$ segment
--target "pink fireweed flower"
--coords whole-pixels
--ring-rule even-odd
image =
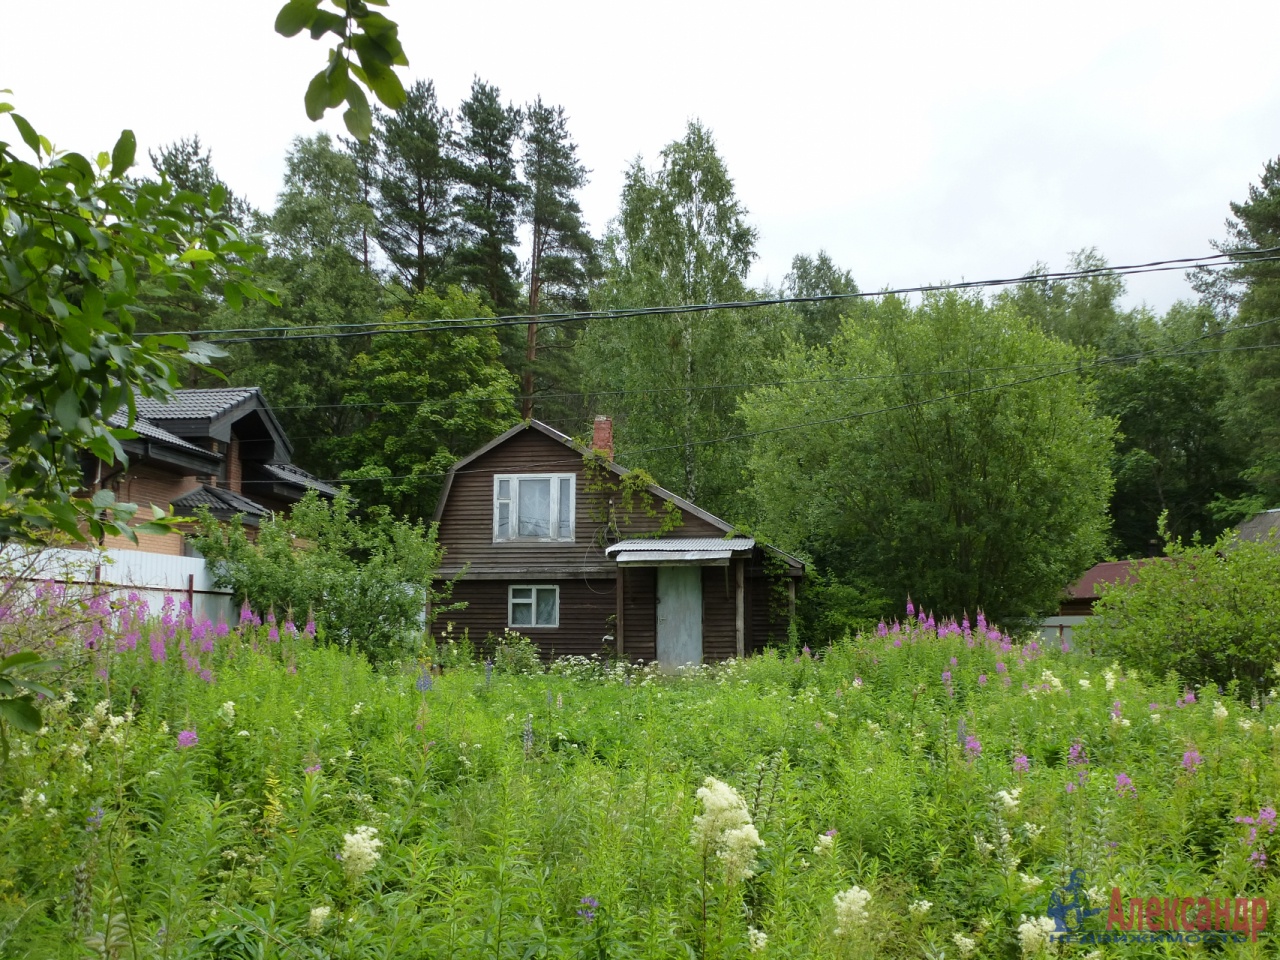
[[[1029,758],[1024,754],[1019,754],[1014,757],[1013,762],[1013,768],[1016,772],[1025,773],[1029,771]]]
[[[982,747],[981,743],[975,735],[970,735],[966,737],[964,748],[967,762],[973,763],[982,754]]]
[[[1083,745],[1078,739],[1070,746],[1068,762],[1070,766],[1088,766],[1088,759]]]
[[[950,664],[953,668],[958,666],[958,660],[954,656],[950,658]]]
[[[978,680],[978,684],[981,686],[985,686],[988,681],[988,676],[984,673],[979,675]]]
[[[268,633],[268,639],[273,642],[279,642],[280,637],[278,629],[273,623],[270,627]]]
[[[881,637],[887,637],[889,632],[888,627],[882,619],[877,628],[877,634]]]
[[[1198,767],[1203,763],[1203,758],[1194,747],[1186,751],[1183,758],[1182,765],[1185,769],[1193,773],[1197,771]]]
[[[185,749],[196,745],[199,743],[197,733],[193,730],[184,730],[179,732],[177,739],[177,745],[179,749]]]
[[[1137,797],[1137,792],[1129,776],[1122,772],[1116,773],[1116,790],[1118,795],[1122,797],[1128,796]]]
[[[906,612],[909,617],[914,616],[916,611],[913,603],[909,595],[908,597],[906,608]]]
[[[309,617],[304,629],[304,634],[309,638],[314,638],[316,634],[316,625],[314,619]]]
[[[996,670],[997,674],[1005,674],[1007,671],[1007,667],[1003,661],[998,661],[996,664]]]
[[[286,635],[293,636],[297,633],[297,629],[292,620],[287,620],[284,625],[284,631]]]
[[[321,772],[321,764],[318,762],[305,768],[304,773],[309,775],[318,774]]]
[[[1072,781],[1068,781],[1065,788],[1067,793],[1074,793],[1077,788],[1076,782]]]
[[[250,623],[255,619],[247,598],[242,605],[239,621],[242,624]]]
[[[1111,717],[1115,720],[1121,719],[1122,715],[1122,702],[1118,700],[1113,703],[1113,706],[1111,712]]]

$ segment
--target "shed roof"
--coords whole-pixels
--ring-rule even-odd
[[[338,496],[339,491],[334,487],[312,475],[308,472],[292,464],[280,462],[262,463],[261,468],[269,475],[278,480],[308,489],[313,489],[331,498]]]
[[[108,425],[115,428],[133,429],[140,437],[159,442],[191,452],[195,452],[215,460],[223,459],[220,455],[191,443],[167,431],[139,415],[135,419],[132,425],[128,425],[126,412],[118,410],[107,419]]]
[[[225,488],[202,485],[170,501],[172,505],[183,510],[193,510],[202,506],[207,507],[216,514],[221,513],[242,514],[255,519],[267,516],[271,513],[267,508],[246,497]]]
[[[734,556],[749,555],[755,546],[755,540],[747,537],[718,538],[714,537],[673,537],[669,538],[635,538],[621,541],[606,548],[606,555],[623,565],[647,565],[667,563],[708,564],[726,562]]]

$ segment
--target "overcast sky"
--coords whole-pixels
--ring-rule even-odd
[[[582,202],[594,233],[615,213],[624,169],[637,154],[649,161],[695,117],[712,129],[760,238],[753,280],[779,282],[794,254],[825,249],[866,288],[1017,275],[1039,260],[1061,269],[1070,251],[1092,245],[1117,264],[1208,253],[1208,240],[1223,236],[1229,201],[1243,199],[1267,159],[1280,155],[1280,2],[1258,2],[896,3],[651,1],[638,4],[537,0],[455,3],[392,0],[389,14],[400,23],[411,78],[431,78],[446,107],[461,102],[477,74],[518,104],[536,97],[563,105],[593,180]],[[144,149],[197,133],[212,150],[215,168],[234,190],[269,209],[280,186],[284,155],[293,137],[342,127],[335,112],[319,126],[306,121],[302,100],[307,81],[324,64],[324,47],[303,37],[285,40],[271,30],[281,0],[39,0],[0,0],[0,88],[12,88],[17,108],[59,146],[96,154],[130,126]],[[1179,273],[1130,278],[1128,301],[1162,308],[1192,293]]]

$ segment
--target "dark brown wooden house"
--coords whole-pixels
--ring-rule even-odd
[[[739,657],[785,639],[789,619],[794,613],[795,584],[805,571],[801,561],[737,533],[730,524],[613,463],[611,421],[597,417],[592,451],[538,421],[524,422],[455,464],[448,473],[435,517],[446,554],[439,578],[459,578],[451,598],[467,607],[441,616],[480,645],[510,628],[533,639],[545,656],[611,653],[630,660],[659,661],[669,666]]]

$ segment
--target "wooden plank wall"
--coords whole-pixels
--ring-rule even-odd
[[[656,568],[626,567],[624,571],[624,650],[627,659],[650,661],[656,659]]]
[[[737,562],[732,560],[730,566],[720,567],[708,566],[702,568],[703,620],[703,657],[705,662],[728,659],[736,656],[736,574],[733,564]]]
[[[522,628],[521,632],[530,637],[539,647],[544,657],[602,654],[616,649],[612,643],[601,639],[612,631],[612,617],[616,614],[615,581],[610,579],[588,580],[531,580],[525,583],[540,585],[557,584],[560,588],[560,615],[558,628]],[[453,601],[468,603],[466,609],[439,615],[432,629],[437,638],[442,635],[448,622],[453,623],[455,637],[467,630],[471,642],[479,649],[487,651],[488,635],[499,636],[507,629],[508,582],[495,580],[462,580],[454,588]]]

